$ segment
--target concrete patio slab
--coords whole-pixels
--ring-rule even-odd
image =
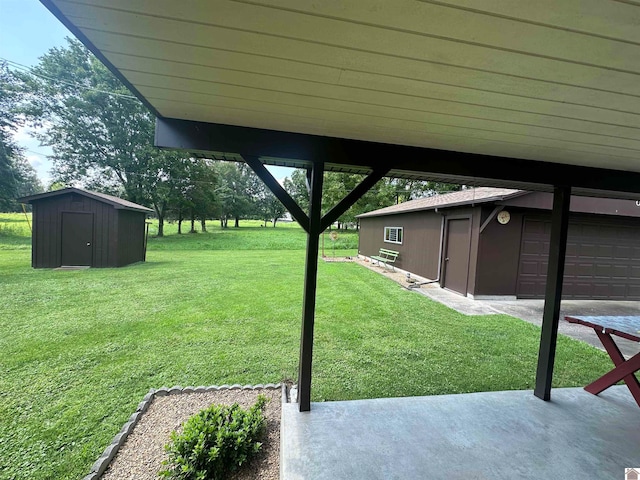
[[[486,392],[469,394],[313,403],[311,412],[298,413],[297,404],[283,404],[281,466],[281,478],[288,480],[315,479],[348,480],[395,479],[546,479],[581,480],[591,478],[602,480],[623,478],[625,468],[640,465],[640,411],[625,386],[615,386],[596,397],[579,388],[553,389],[551,402],[543,402],[528,391]]]

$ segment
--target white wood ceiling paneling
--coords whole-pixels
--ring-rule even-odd
[[[640,4],[610,0],[471,1],[361,0],[352,3],[339,0],[198,1],[148,0],[53,0],[54,4],[104,55],[161,115],[168,117],[496,155],[636,171],[640,171]]]

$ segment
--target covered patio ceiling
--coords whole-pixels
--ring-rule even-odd
[[[626,196],[618,192],[640,193],[640,6],[633,2],[592,0],[488,2],[465,0],[364,0],[356,2],[293,0],[224,0],[177,2],[170,0],[42,0],[45,5],[106,63],[166,125],[184,135],[172,144],[160,135],[159,145],[185,148],[209,157],[242,160],[243,146],[258,144],[253,130],[211,130],[211,125],[247,127],[299,134],[281,138],[286,143],[322,145],[326,170],[369,172],[380,162],[393,165],[389,175],[543,190],[554,184],[572,184],[575,193]],[[303,167],[313,160],[304,149],[272,149],[258,154],[263,163]],[[192,137],[194,132],[206,133],[199,144],[179,141]],[[242,144],[210,141],[217,136],[239,138]],[[202,123],[172,123],[170,118]]]

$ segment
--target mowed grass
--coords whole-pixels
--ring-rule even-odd
[[[287,222],[278,222],[274,229],[269,223],[267,227],[262,227],[262,222],[253,220],[241,220],[239,228],[232,227],[221,229],[218,221],[211,221],[207,223],[207,232],[200,232],[200,223],[196,224],[197,233],[189,234],[190,225],[187,221],[183,223],[183,235],[177,235],[177,223],[167,223],[164,228],[165,236],[161,238],[154,237],[157,233],[157,221],[152,222],[149,229],[149,234],[152,238],[149,248],[153,250],[302,250],[306,248],[306,233],[297,223]],[[331,240],[330,232],[326,231],[321,238],[321,254],[322,252],[322,240],[324,236],[324,255],[330,257],[334,255],[334,249],[336,256],[345,256],[344,250],[351,250],[350,254],[357,254],[358,240],[357,232],[352,230],[346,231],[340,230],[335,232],[337,236],[335,241]]]
[[[209,232],[149,240],[148,262],[119,269],[93,269],[78,271],[31,270],[30,251],[19,239],[0,234],[0,289],[3,299],[0,332],[0,478],[33,479],[80,479],[135,409],[147,390],[161,386],[263,383],[297,379],[305,236],[295,225],[272,228],[249,226],[222,231],[212,222]],[[320,262],[312,395],[314,401],[532,388],[540,329],[507,316],[466,317],[354,264]],[[610,369],[607,355],[583,343],[560,337],[554,382],[556,386],[581,386]]]

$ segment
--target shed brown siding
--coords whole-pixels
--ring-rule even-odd
[[[61,266],[62,238],[61,225],[63,212],[80,212],[93,213],[94,220],[93,247],[93,267],[104,267],[111,266],[110,262],[116,259],[115,243],[110,241],[109,232],[116,224],[116,212],[113,207],[85,196],[68,194],[50,198],[33,203],[34,230],[32,236],[32,267],[37,268],[53,268]]]
[[[435,212],[417,212],[400,215],[393,215],[365,218],[361,218],[359,241],[359,253],[368,256],[376,255],[381,247],[401,252],[395,264],[398,268],[407,270],[424,277],[434,279],[438,277],[438,259],[440,243],[442,216]],[[384,227],[403,227],[403,241],[402,245],[384,242]]]
[[[145,213],[122,210],[119,212],[118,229],[118,256],[117,265],[122,266],[143,260],[144,254]]]

